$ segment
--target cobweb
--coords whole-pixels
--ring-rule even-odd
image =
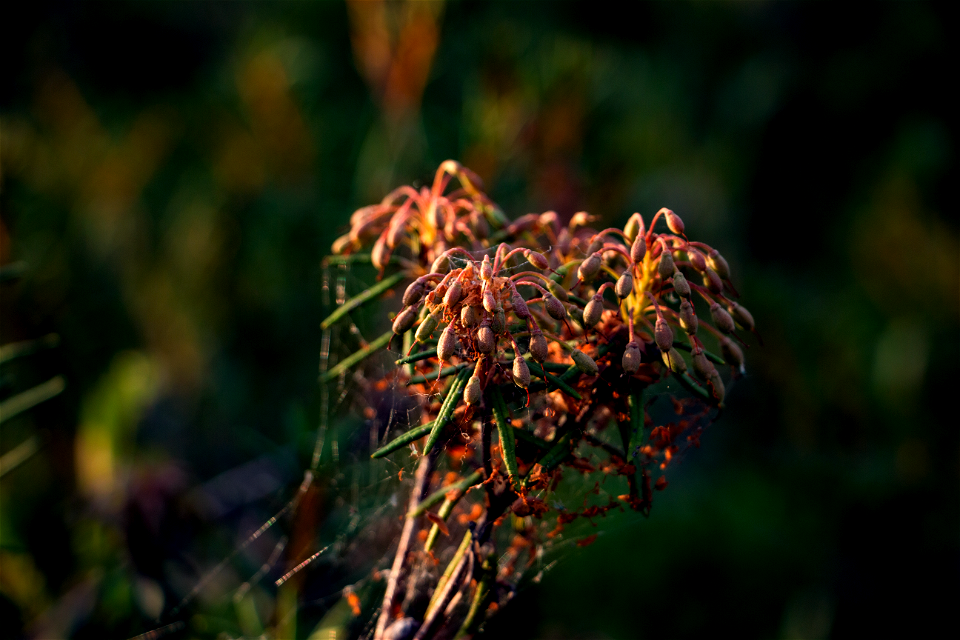
[[[410,393],[395,362],[407,347],[396,337],[386,348],[339,374],[336,379],[319,385],[319,413],[307,463],[302,467],[299,479],[277,488],[265,501],[277,506],[265,516],[262,506],[247,513],[237,529],[231,551],[224,556],[198,551],[192,576],[182,571],[169,579],[177,601],[138,640],[152,640],[185,631],[201,637],[233,638],[268,633],[305,637],[326,625],[349,630],[350,636],[371,637],[400,528],[417,459],[415,451],[399,451],[382,459],[370,459],[371,453],[403,431],[420,424],[422,407],[439,392],[440,385],[424,394]],[[585,462],[583,470],[564,470],[563,489],[538,493],[551,510],[536,522],[529,515],[510,526],[497,527],[498,568],[520,589],[537,581],[571,550],[590,544],[605,527],[598,526],[626,489],[626,481],[602,468],[602,442],[615,442],[615,428],[597,433],[594,447],[582,443],[575,454]],[[400,307],[396,296],[389,295],[360,308],[322,332],[319,371],[321,379],[343,359],[366,346],[389,327],[391,312]],[[321,299],[325,316],[374,283],[376,275],[369,266],[342,263],[324,266]],[[647,406],[671,411],[690,426],[692,444],[707,420],[701,405],[677,403],[666,386],[660,385],[648,396]],[[451,515],[449,536],[439,555],[441,570],[470,520],[463,515],[483,499],[477,489]],[[532,425],[544,417],[535,398],[513,417]],[[437,472],[442,474],[468,463],[447,451]],[[534,523],[533,533],[520,542],[514,530]]]

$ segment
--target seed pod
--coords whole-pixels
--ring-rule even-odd
[[[712,249],[709,253],[706,259],[708,266],[714,270],[722,279],[729,279],[730,277],[729,265],[725,259],[716,249]]]
[[[687,366],[685,361],[676,349],[672,347],[667,351],[661,354],[664,362],[670,370],[677,374],[680,374],[686,372]]]
[[[442,312],[442,309],[437,308],[434,312],[427,316],[421,323],[416,332],[415,337],[418,342],[426,342],[432,335],[439,323]]]
[[[464,305],[461,310],[461,323],[466,327],[472,327],[477,325],[480,320],[480,312],[478,307],[470,305]]]
[[[735,302],[728,308],[734,320],[745,329],[749,331],[754,329],[754,320],[751,313],[747,309]]]
[[[603,302],[602,297],[597,293],[587,304],[584,308],[583,314],[584,320],[584,325],[588,327],[593,327],[600,321],[603,311]]]
[[[496,296],[490,287],[485,287],[482,294],[482,302],[483,306],[488,312],[492,313],[496,310],[497,304]]]
[[[442,333],[437,345],[437,356],[440,361],[447,361],[454,355],[459,345],[459,340],[454,329],[454,323],[449,323]]]
[[[593,253],[582,262],[578,268],[578,278],[584,282],[590,282],[598,272],[601,266],[601,258],[599,254]]]
[[[522,319],[527,319],[531,315],[525,301],[515,286],[511,286],[511,302],[515,314]]]
[[[625,373],[630,374],[636,373],[640,366],[641,362],[641,354],[638,343],[631,341],[626,346],[622,359],[622,367]]]
[[[631,246],[630,252],[631,260],[635,263],[640,263],[643,259],[646,253],[646,240],[644,235],[642,233],[636,237]]]
[[[533,358],[538,362],[544,362],[547,358],[549,354],[549,350],[547,340],[540,332],[533,334],[530,339],[529,346],[529,350]]]
[[[617,281],[615,287],[615,292],[618,298],[623,299],[629,296],[633,292],[634,286],[634,279],[629,269],[623,272]]]
[[[568,301],[568,292],[558,283],[550,279],[547,283],[547,288],[553,296],[557,298],[562,301]]]
[[[430,272],[441,274],[446,273],[450,267],[450,262],[448,256],[441,254],[434,261],[431,266]]]
[[[482,280],[487,281],[491,279],[493,275],[493,271],[492,264],[490,261],[489,255],[484,255],[481,265],[480,270],[480,276]]]
[[[492,325],[491,327],[495,334],[502,334],[506,328],[506,316],[504,311],[502,308],[495,311],[493,318]]]
[[[665,352],[672,348],[674,336],[671,328],[663,317],[659,317],[656,322],[654,331],[656,344],[661,351]]]
[[[381,271],[385,268],[388,263],[390,256],[390,250],[386,242],[386,234],[381,234],[371,251],[371,264],[376,268]]]
[[[565,308],[558,298],[548,293],[544,295],[545,308],[550,316],[559,321],[563,321],[568,316]]]
[[[410,306],[403,309],[395,318],[392,326],[393,332],[397,335],[401,335],[407,332],[412,327],[416,320],[417,316],[417,308],[413,306]]]
[[[493,351],[496,344],[496,340],[494,332],[491,327],[487,325],[482,325],[477,332],[477,349],[482,353],[489,353]]]
[[[458,281],[454,281],[447,290],[444,296],[444,304],[448,310],[452,309],[460,300],[462,292],[462,286]]]
[[[624,234],[630,242],[633,242],[637,236],[643,234],[644,226],[643,220],[639,213],[634,213],[628,220],[624,228]]]
[[[489,235],[489,225],[485,217],[482,213],[478,212],[471,218],[474,236],[479,239],[486,239]]]
[[[386,238],[387,246],[393,249],[402,241],[405,230],[405,225],[402,220],[398,223],[391,223],[388,229]]]
[[[708,383],[712,388],[712,396],[719,402],[723,402],[725,395],[725,389],[721,378],[718,372],[714,369],[708,379]]]
[[[686,331],[688,335],[696,335],[698,328],[698,319],[692,304],[688,299],[682,299],[679,314],[679,320],[682,328]]]
[[[675,234],[680,235],[684,235],[684,224],[679,216],[669,209],[663,209],[665,216],[667,227]]]
[[[468,380],[464,390],[464,398],[467,405],[475,406],[479,404],[482,397],[482,391],[480,379],[475,371]]]
[[[723,289],[723,284],[718,274],[711,268],[707,267],[703,273],[703,283],[709,290],[715,293],[721,293]]]
[[[720,342],[721,353],[725,361],[729,364],[737,368],[741,373],[745,373],[744,360],[744,355],[740,347],[729,338],[724,337]]]
[[[678,295],[684,298],[689,298],[691,294],[691,289],[684,275],[678,269],[673,275],[672,281],[674,289]]]
[[[592,254],[598,252],[602,249],[603,245],[603,238],[598,234],[592,237],[590,245],[588,246],[587,253]]]
[[[527,249],[524,254],[528,261],[536,268],[542,270],[549,268],[549,261],[541,253]]]
[[[524,358],[518,353],[517,353],[513,363],[512,371],[515,384],[525,389],[529,386],[531,380],[531,376],[529,368]]]
[[[699,272],[704,272],[707,267],[706,261],[702,253],[694,249],[689,249],[688,247],[687,254],[688,258],[694,268]]]
[[[692,367],[696,375],[703,380],[708,380],[713,372],[715,372],[715,367],[705,356],[701,347],[695,347],[692,353]]]
[[[597,375],[599,371],[597,364],[592,358],[579,349],[574,349],[571,354],[572,359],[579,370],[584,373],[591,376]]]
[[[671,277],[676,270],[675,264],[673,259],[671,250],[664,245],[664,248],[661,254],[658,266],[658,273],[663,281]]]
[[[710,305],[710,311],[713,323],[715,327],[724,333],[729,334],[735,332],[735,327],[733,319],[728,312],[721,307],[718,303],[715,302]]]
[[[425,285],[418,281],[413,281],[406,289],[402,298],[402,304],[405,306],[410,306],[417,302],[423,297],[425,290]]]

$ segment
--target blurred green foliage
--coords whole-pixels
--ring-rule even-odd
[[[957,117],[949,96],[954,43],[946,5],[889,2],[858,9],[823,3],[642,3],[630,13],[595,3],[30,3],[0,25],[7,80],[0,92],[0,263],[25,262],[25,277],[1,283],[0,343],[59,334],[59,347],[2,365],[0,401],[60,374],[68,381],[64,393],[2,424],[0,455],[36,437],[39,451],[3,475],[0,487],[0,609],[5,637],[128,637],[142,632],[291,494],[308,463],[318,412],[316,369],[320,345],[322,258],[352,212],[400,184],[428,180],[441,160],[454,157],[482,175],[493,198],[512,216],[553,209],[565,217],[583,208],[621,226],[632,212],[674,208],[698,237],[724,250],[765,343],[748,351],[748,376],[728,392],[728,410],[670,478],[649,519],[608,515],[596,544],[569,554],[489,625],[489,637],[695,637],[734,627],[740,636],[792,638],[910,633],[945,622],[960,588],[960,442],[952,397],[960,375],[960,270],[956,188]],[[257,633],[258,611],[209,606],[210,616],[191,621],[191,634]],[[231,485],[260,461],[266,466],[263,486]],[[335,482],[316,501],[321,515],[342,498]],[[337,435],[344,459],[357,458],[356,436]],[[277,605],[292,610],[289,592],[280,592]]]

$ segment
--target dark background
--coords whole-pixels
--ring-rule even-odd
[[[921,634],[943,624],[955,630],[960,574],[960,455],[955,398],[960,374],[957,184],[956,24],[943,3],[641,3],[630,16],[604,3],[106,3],[33,2],[6,9],[0,28],[4,81],[0,86],[0,261],[27,265],[24,278],[0,284],[2,344],[56,332],[61,346],[2,366],[0,401],[60,374],[68,382],[64,393],[2,424],[0,454],[33,439],[39,452],[3,475],[0,487],[0,610],[5,636],[128,637],[152,628],[151,615],[178,600],[212,562],[225,556],[293,491],[309,461],[318,410],[322,259],[354,210],[404,182],[428,182],[441,160],[455,158],[477,171],[508,216],[554,209],[565,217],[584,208],[614,226],[667,205],[683,217],[689,235],[721,248],[765,342],[748,350],[747,377],[728,391],[728,411],[678,467],[648,520],[610,514],[593,546],[570,553],[490,624],[491,637],[591,638],[698,637],[724,630],[745,637],[807,638]],[[191,617],[191,636],[235,629],[242,612],[219,613]]]

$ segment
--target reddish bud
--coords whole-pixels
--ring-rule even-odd
[[[722,255],[716,250],[716,249],[712,249],[707,256],[707,263],[722,279],[729,279],[730,277],[729,265]]]
[[[630,374],[636,373],[640,366],[641,362],[641,354],[638,343],[631,341],[627,345],[622,358],[622,366],[625,373]]]
[[[488,281],[492,278],[493,274],[493,269],[492,264],[490,260],[489,255],[484,255],[481,265],[480,270],[480,276],[483,281]]]
[[[665,246],[660,256],[660,260],[658,266],[658,273],[663,280],[671,277],[676,270],[675,264],[670,249]]]
[[[691,294],[691,289],[684,275],[678,269],[673,275],[672,280],[674,289],[678,295],[684,298],[689,298]]]
[[[386,234],[381,234],[371,251],[371,262],[374,267],[381,271],[385,268],[388,263],[390,256],[390,251],[386,241]]]
[[[544,297],[545,306],[547,311],[550,316],[559,321],[564,321],[567,317],[566,309],[557,297],[547,293]]]
[[[471,218],[474,236],[479,239],[484,239],[488,237],[490,229],[485,216],[482,213],[478,212]]]
[[[697,271],[702,273],[707,267],[706,261],[702,253],[694,249],[688,249],[687,254],[688,258],[692,265]]]
[[[337,238],[332,245],[331,252],[336,255],[341,254],[345,251],[352,245],[352,241],[348,233]]]
[[[665,352],[672,348],[674,338],[673,331],[663,317],[659,317],[656,322],[654,331],[656,344],[661,351]]]
[[[672,372],[679,374],[686,372],[687,368],[686,362],[675,348],[671,348],[662,354],[663,361]]]
[[[395,318],[392,326],[393,332],[397,335],[401,335],[407,332],[412,327],[416,320],[417,316],[417,309],[413,305],[402,310]]]
[[[718,274],[711,268],[707,267],[703,273],[703,283],[709,290],[715,293],[721,293],[723,289],[723,284]]]
[[[728,312],[721,307],[718,303],[715,302],[710,305],[710,312],[714,326],[722,332],[729,334],[735,332],[735,327],[733,319]]]
[[[441,254],[434,261],[431,266],[430,272],[441,274],[446,273],[450,267],[450,262],[448,256]]]
[[[693,369],[696,375],[703,380],[708,380],[715,369],[714,365],[708,360],[701,347],[695,347],[693,351],[691,360]]]
[[[477,349],[482,353],[489,353],[493,351],[496,344],[496,340],[494,332],[491,327],[487,325],[482,325],[477,332]]]
[[[628,220],[624,228],[624,233],[628,240],[628,241],[633,242],[636,238],[644,233],[644,225],[643,220],[639,213],[634,213]]]
[[[480,311],[478,307],[470,305],[464,305],[461,310],[461,323],[466,327],[472,327],[477,325],[480,320]]]
[[[698,320],[691,302],[687,299],[682,299],[679,314],[679,319],[681,327],[685,330],[688,335],[696,335],[698,328]]]
[[[630,252],[631,260],[635,263],[639,264],[643,260],[646,253],[646,240],[644,235],[642,233],[636,237],[631,246]]]
[[[583,314],[584,320],[584,325],[588,327],[592,327],[599,323],[603,312],[603,301],[601,296],[597,294],[590,300],[584,308]]]
[[[491,288],[485,288],[482,295],[482,302],[483,306],[488,312],[492,313],[496,310],[497,306],[497,302],[496,297],[493,292]]]
[[[514,382],[519,386],[525,389],[530,385],[531,377],[529,367],[524,358],[518,353],[514,360],[512,370]]]
[[[587,253],[592,254],[598,252],[602,249],[604,243],[602,237],[598,234],[592,237],[590,245],[588,246]]]
[[[525,301],[515,286],[511,286],[511,302],[515,314],[522,319],[530,318],[530,313]]]
[[[491,327],[495,334],[501,334],[506,328],[506,315],[502,308],[494,313],[493,319]]]
[[[527,250],[525,252],[525,256],[532,266],[533,265],[536,269],[544,270],[549,268],[549,263],[546,257],[545,257],[540,253],[535,251]]]
[[[751,313],[744,307],[735,302],[730,306],[728,308],[734,320],[745,329],[749,331],[754,329],[754,320]]]
[[[590,282],[599,271],[602,263],[601,258],[597,253],[593,253],[584,260],[578,267],[578,278],[584,282]]]
[[[464,391],[464,398],[467,405],[475,406],[479,404],[482,397],[482,390],[480,380],[476,373],[469,378]]]
[[[406,289],[402,298],[402,303],[405,307],[411,305],[417,302],[423,297],[425,290],[425,285],[418,281],[413,281]]]
[[[629,296],[633,292],[634,286],[634,279],[629,269],[623,272],[617,281],[615,287],[615,292],[618,298],[623,299]]]
[[[447,361],[454,355],[459,344],[459,340],[454,329],[454,323],[449,323],[442,333],[437,345],[437,356],[440,361]]]
[[[664,213],[667,226],[674,234],[680,235],[684,235],[684,224],[679,216],[669,209],[661,209]]]
[[[529,350],[533,358],[538,362],[542,362],[546,360],[549,354],[548,344],[546,338],[540,333],[536,333],[531,336],[529,346]]]
[[[444,304],[448,309],[452,309],[460,300],[462,292],[462,286],[458,281],[454,281],[447,290],[444,296]]]
[[[744,360],[744,355],[740,347],[729,338],[724,337],[720,342],[721,353],[726,363],[731,365],[738,369],[741,373],[745,373]]]

